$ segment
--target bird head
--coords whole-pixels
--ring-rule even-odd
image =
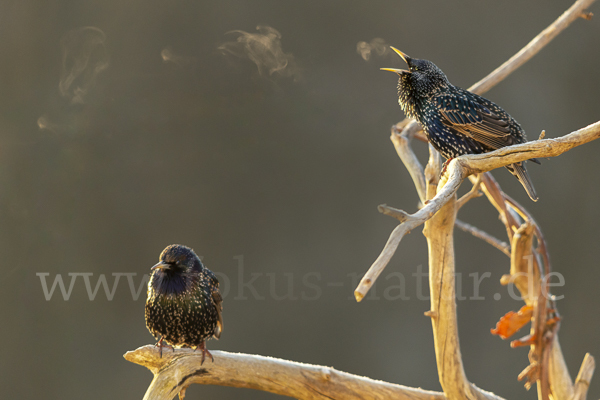
[[[198,275],[204,268],[199,258],[191,248],[182,245],[175,244],[166,247],[160,255],[159,262],[151,268],[153,277],[152,282],[153,287],[163,293],[175,293],[186,289],[197,279]]]
[[[439,89],[448,86],[449,82],[445,74],[433,63],[427,60],[412,58],[399,50],[390,46],[407,64],[408,69],[381,68],[382,70],[394,72],[399,75],[399,91],[409,91],[411,96],[421,96],[425,97]]]

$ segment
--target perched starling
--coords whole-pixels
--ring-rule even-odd
[[[478,154],[492,151],[503,147],[526,142],[525,133],[518,123],[500,107],[487,99],[451,84],[444,73],[434,64],[428,60],[414,59],[392,47],[392,49],[408,64],[408,70],[381,68],[385,70],[394,72],[399,75],[398,89],[399,103],[407,116],[417,120],[421,125],[431,144],[449,161],[453,158],[466,154]],[[521,183],[533,201],[539,200],[523,162],[505,166]],[[529,161],[539,163],[535,158]]]
[[[215,360],[205,346],[205,341],[212,337],[219,338],[223,330],[222,313],[222,297],[219,290],[219,283],[213,272],[206,268],[192,249],[182,245],[170,245],[164,249],[160,255],[159,262],[151,268],[152,272],[148,286],[147,299],[145,307],[145,317],[147,328],[159,340],[157,344],[160,348],[160,354],[162,358],[163,341],[172,346],[201,348],[203,364],[206,354]]]

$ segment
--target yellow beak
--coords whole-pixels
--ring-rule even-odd
[[[403,74],[404,73],[410,73],[410,71],[402,69],[386,68],[380,68],[380,70],[393,72],[398,74],[399,75]]]
[[[402,73],[410,74],[411,72],[407,70],[402,69],[386,68],[380,68],[381,70],[393,72],[399,75],[404,74]],[[391,46],[389,47],[395,52],[408,64],[407,58],[411,58],[409,56],[397,49]]]
[[[407,58],[411,58],[409,56],[397,49],[392,46],[389,47],[395,52],[408,64]]]

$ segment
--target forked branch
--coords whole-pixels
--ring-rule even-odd
[[[145,346],[124,355],[127,360],[147,367],[153,372],[154,378],[143,399],[173,399],[179,393],[182,398],[191,383],[209,384],[256,389],[302,399],[421,399],[438,400],[447,399],[444,394],[374,380],[337,371],[332,368],[305,364],[255,355],[241,354],[213,351],[215,362],[200,363],[200,355],[186,348],[164,353],[161,359],[154,346]],[[411,138],[419,136],[420,126],[412,120],[404,120],[392,128],[392,140],[399,155],[411,175],[423,207],[413,215],[384,205],[379,210],[402,221],[392,233],[381,254],[369,270],[356,290],[355,295],[358,301],[363,298],[391,258],[404,235],[425,222],[431,227],[448,217],[448,212],[453,213],[456,192],[462,181],[468,176],[534,157],[553,157],[600,136],[600,122],[561,138],[532,142],[482,155],[461,157],[450,163],[447,173],[439,184],[435,196],[427,201],[427,193],[432,181],[426,182],[424,169],[411,149]],[[440,301],[432,300],[432,310],[428,313],[434,326],[438,367],[443,388],[453,398],[500,399],[493,394],[486,392],[469,383],[464,374],[458,341],[454,296],[448,301],[447,297],[452,291],[440,274],[451,273],[447,260],[438,260],[443,269],[432,275],[432,285],[438,284],[439,291],[432,290]],[[595,0],[577,0],[567,11],[514,56],[481,81],[471,87],[471,91],[482,94],[528,60],[578,17],[588,17],[585,11]],[[570,381],[557,341],[552,348],[552,366],[556,371],[550,375],[564,375],[565,384],[552,391],[558,395],[557,400],[584,400],[594,368],[594,358],[586,356],[575,384]],[[440,236],[453,234],[451,230],[441,230],[429,236],[430,241],[443,240],[442,246],[449,247],[448,239]],[[452,342],[453,346],[437,346],[446,339]],[[476,195],[474,190],[461,203]],[[508,219],[513,217],[507,212]]]
[[[455,195],[463,180],[471,174],[482,173],[511,164],[533,158],[544,158],[557,156],[575,147],[600,138],[600,121],[586,127],[559,138],[539,140],[500,149],[489,153],[474,155],[466,155],[453,159],[448,165],[447,169],[438,186],[438,193],[419,210],[413,214],[406,213],[406,220],[393,230],[382,252],[363,277],[355,291],[355,296],[358,302],[362,300],[391,259],[403,237],[412,230],[431,218],[435,213]]]

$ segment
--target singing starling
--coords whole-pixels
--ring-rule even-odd
[[[451,84],[445,74],[434,64],[427,60],[415,59],[392,47],[392,49],[408,64],[408,70],[385,68],[381,70],[393,71],[399,75],[398,89],[399,103],[402,109],[408,117],[415,119],[421,124],[430,144],[448,160],[466,154],[478,154],[488,152],[511,145],[523,143],[527,141],[524,131],[518,123],[499,106],[487,99]],[[539,200],[523,162],[519,162],[505,166],[521,183],[533,201]],[[535,158],[530,160],[539,164]]]
[[[172,346],[201,348],[203,364],[206,354],[215,360],[205,346],[205,341],[212,337],[219,338],[223,330],[222,313],[222,297],[219,290],[219,283],[212,271],[205,267],[191,248],[181,245],[170,245],[163,250],[159,258],[159,262],[151,268],[152,272],[148,287],[145,309],[145,317],[147,328],[158,340],[161,358],[162,354],[163,341]]]

